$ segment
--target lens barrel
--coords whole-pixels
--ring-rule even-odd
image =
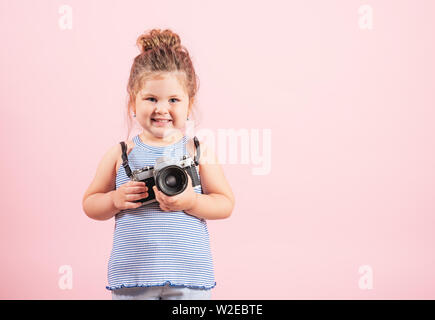
[[[157,188],[166,195],[171,196],[181,193],[186,189],[188,184],[188,180],[187,173],[180,167],[176,165],[169,165],[159,171],[155,179]]]

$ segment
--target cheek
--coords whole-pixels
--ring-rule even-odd
[[[187,118],[187,114],[189,113],[180,111],[175,113],[176,119],[178,122],[182,122],[186,120]]]
[[[173,126],[177,128],[181,128],[184,125],[185,121],[184,122],[182,118],[178,118],[174,120],[172,124]]]

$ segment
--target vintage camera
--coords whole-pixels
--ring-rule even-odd
[[[144,205],[156,201],[153,186],[156,185],[157,189],[167,195],[172,196],[183,192],[186,188],[188,184],[188,174],[192,181],[192,187],[200,185],[200,179],[196,170],[196,166],[199,165],[199,156],[200,152],[198,139],[194,137],[196,152],[194,159],[185,155],[179,160],[163,157],[157,158],[154,166],[146,166],[142,168],[131,171],[128,162],[125,143],[121,141],[122,150],[123,166],[131,180],[136,181],[144,181],[148,189],[148,197],[132,202],[142,202]]]

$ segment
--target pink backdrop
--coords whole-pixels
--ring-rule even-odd
[[[434,135],[435,69],[434,57],[435,3],[431,1],[260,1],[10,1],[0,0],[0,31],[2,46],[0,63],[2,178],[0,293],[1,299],[110,299],[110,293],[105,287],[114,221],[93,221],[84,214],[81,201],[102,156],[108,148],[123,139],[127,129],[124,117],[127,81],[132,60],[139,52],[134,43],[139,34],[151,28],[170,28],[179,35],[191,54],[200,80],[198,100],[200,127],[211,131],[248,129],[271,132],[270,174],[253,175],[254,161],[222,164],[236,197],[236,206],[230,219],[208,221],[217,285],[211,296],[216,299],[435,299],[435,165]],[[66,265],[72,269],[71,288],[60,285],[63,275],[58,269]],[[372,29],[364,28],[367,17],[360,7],[367,4],[372,10]],[[363,275],[358,269],[369,265],[371,286],[361,285]],[[65,29],[64,5],[70,6],[72,29]]]

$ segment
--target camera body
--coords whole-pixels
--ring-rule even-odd
[[[143,204],[147,204],[156,201],[153,186],[156,185],[157,189],[167,195],[172,196],[183,192],[186,188],[188,184],[188,174],[191,178],[193,187],[200,185],[200,179],[196,170],[194,161],[190,157],[184,156],[178,161],[165,157],[157,158],[155,166],[146,166],[140,169],[133,170],[131,180],[144,182],[148,188],[148,197],[143,199],[137,200],[132,202],[143,202]]]
[[[200,149],[197,137],[192,138],[194,141],[196,152],[194,159],[185,155],[178,159],[174,159],[166,157],[158,157],[154,166],[146,166],[132,171],[128,164],[128,159],[126,151],[127,148],[125,142],[120,142],[122,149],[122,157],[123,161],[122,165],[124,168],[128,177],[133,181],[140,181],[144,182],[148,188],[148,196],[149,197],[133,201],[134,202],[142,202],[144,205],[150,203],[157,201],[155,195],[153,188],[154,184],[158,190],[169,196],[172,196],[181,193],[187,188],[188,182],[188,176],[190,176],[192,183],[192,188],[201,184],[200,179],[196,168],[199,164]]]

